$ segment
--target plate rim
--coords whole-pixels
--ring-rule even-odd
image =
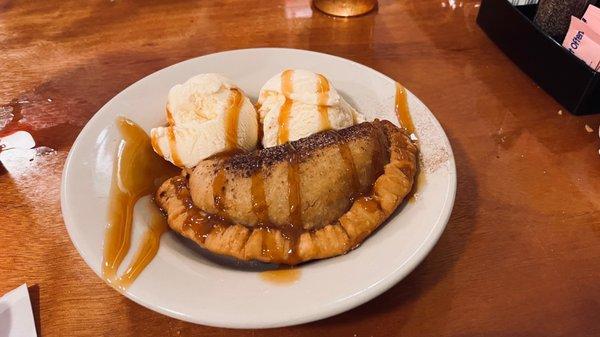
[[[335,302],[335,306],[323,306],[309,314],[277,322],[239,323],[223,320],[218,322],[203,320],[187,314],[170,310],[154,303],[146,301],[131,293],[111,286],[115,290],[127,298],[144,307],[167,316],[196,324],[223,328],[248,329],[278,328],[312,322],[334,316],[357,307],[380,295],[398,283],[414,270],[425,258],[437,243],[445,229],[453,210],[457,187],[457,177],[455,160],[451,144],[443,127],[433,113],[417,96],[412,94],[418,101],[426,107],[431,116],[431,121],[435,127],[442,131],[442,142],[448,151],[448,162],[447,166],[449,179],[445,193],[445,201],[437,219],[422,242],[404,262],[391,271],[387,275],[358,293]],[[95,119],[100,118],[98,113],[108,105],[136,85],[157,73],[187,62],[191,62],[199,58],[227,53],[262,51],[278,52],[309,53],[334,58],[342,62],[346,62],[372,72],[379,77],[387,81],[394,79],[377,70],[357,62],[335,55],[303,49],[270,47],[266,48],[252,48],[234,49],[201,55],[181,61],[155,71],[130,84],[110,99],[96,111],[81,130],[70,148],[62,171],[60,187],[60,196],[61,212],[70,240],[88,267],[105,283],[110,286],[98,271],[91,267],[91,257],[86,254],[79,243],[74,238],[74,225],[66,215],[70,208],[66,201],[67,178],[72,168],[72,159],[75,150],[83,140],[83,135],[90,128]]]

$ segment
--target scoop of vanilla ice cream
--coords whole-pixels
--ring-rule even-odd
[[[219,153],[237,149],[252,150],[256,147],[258,139],[258,127],[257,114],[253,105],[240,89],[230,80],[221,75],[209,73],[195,76],[184,83],[176,85],[169,91],[166,110],[168,126],[164,127],[158,127],[151,130],[151,138],[153,149],[167,160],[180,167],[192,168],[202,160]]]
[[[294,141],[328,129],[342,129],[364,121],[364,116],[358,112],[339,95],[337,91],[324,76],[305,70],[295,69],[297,70],[287,70],[274,76],[265,83],[260,92],[258,104],[260,118],[263,124],[263,138],[262,142],[264,147],[271,147],[282,143],[281,131],[286,132],[288,141]]]

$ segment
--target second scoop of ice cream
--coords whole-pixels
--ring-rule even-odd
[[[270,147],[307,137],[315,133],[331,129],[342,129],[364,121],[364,116],[359,113],[344,100],[330,83],[323,75],[304,70],[286,70],[267,81],[261,90],[258,103],[260,117],[263,124],[263,138],[262,142],[264,147]]]

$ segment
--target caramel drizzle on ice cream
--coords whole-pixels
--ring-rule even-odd
[[[172,160],[173,164],[179,167],[183,167],[183,163],[181,159],[177,150],[176,137],[174,131],[174,126],[167,127],[168,142]]]
[[[293,104],[292,100],[291,100],[286,97],[281,109],[280,113],[278,117],[278,145],[284,144],[289,142],[289,123],[291,111],[292,104]]]
[[[241,107],[243,103],[243,95],[239,89],[232,89],[231,91],[230,102],[224,116],[225,122],[225,131],[224,129],[225,137],[225,141],[226,149],[233,150],[238,148],[238,124]]]
[[[321,131],[323,131],[331,129],[331,124],[328,113],[328,105],[330,86],[329,82],[322,74],[317,74],[317,84],[316,93],[318,94],[318,98],[317,102],[320,119]]]
[[[289,142],[289,121],[290,117],[291,109],[293,103],[290,96],[293,90],[292,78],[294,71],[289,69],[282,72],[281,77],[281,90],[283,94],[285,100],[281,108],[280,113],[278,117],[278,144],[280,145]]]

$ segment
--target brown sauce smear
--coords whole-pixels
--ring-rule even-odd
[[[400,84],[396,82],[395,110],[399,123],[407,130],[409,134],[415,133],[415,128],[410,113],[408,105],[406,89]]]
[[[261,278],[265,281],[276,284],[280,285],[284,285],[291,284],[295,282],[299,279],[301,274],[300,269],[296,268],[287,268],[285,269],[280,269],[265,271],[260,274]]]
[[[270,223],[268,211],[268,206],[266,201],[266,197],[264,183],[264,177],[260,169],[251,176],[251,199],[253,211],[258,220],[258,223],[260,226],[269,225]]]
[[[140,247],[124,276],[118,278],[117,273],[120,265],[130,249],[133,215],[133,209],[136,203],[141,197],[152,194],[163,181],[177,173],[177,169],[154,153],[150,139],[144,130],[131,121],[124,118],[118,118],[117,124],[124,139],[119,151],[118,157],[114,165],[109,201],[108,225],[105,233],[102,272],[105,279],[111,284],[122,289],[126,288],[141,272],[150,261],[158,249],[158,242],[165,228],[164,219],[157,218],[154,214],[149,231],[145,233]]]
[[[293,103],[290,96],[293,90],[292,78],[294,71],[289,69],[282,72],[281,77],[281,90],[284,96],[285,96],[285,100],[281,108],[280,113],[278,117],[278,144],[283,144],[289,142],[289,121],[291,109]]]
[[[225,170],[220,170],[215,176],[212,185],[214,206],[217,210],[217,214],[221,216],[224,215],[225,204],[225,184],[227,180]]]
[[[238,123],[240,111],[241,107],[243,103],[243,96],[239,89],[232,89],[231,92],[230,102],[225,114],[225,129],[224,131],[225,135],[226,149],[238,149]]]
[[[316,91],[318,95],[318,102],[317,100],[319,114],[320,118],[321,131],[328,130],[332,128],[328,113],[328,105],[330,86],[329,82],[322,74],[317,74],[317,87]]]

